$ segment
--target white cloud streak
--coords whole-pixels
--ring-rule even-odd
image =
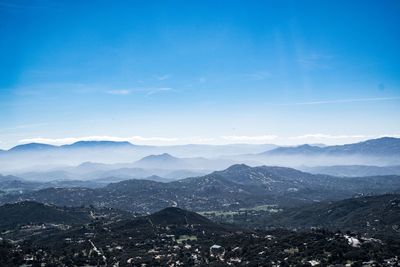
[[[129,95],[131,92],[131,90],[110,90],[106,92],[109,94],[118,95]]]
[[[149,90],[146,94],[146,96],[149,96],[160,93],[170,91],[173,89],[168,87],[163,87],[161,88],[156,88]]]
[[[191,137],[187,138],[184,138],[182,139],[184,142],[198,144],[205,144],[214,142],[216,140],[215,138],[207,137]]]
[[[279,137],[275,135],[260,135],[258,136],[222,136],[221,138],[228,141],[236,142],[240,141],[241,142],[259,142],[275,140]]]
[[[156,80],[157,79],[161,81],[166,80],[172,77],[171,76],[170,74],[165,74],[163,75],[156,76]]]
[[[302,58],[297,59],[297,61],[302,68],[309,70],[322,69],[326,69],[330,67],[330,62],[334,57],[335,56],[325,54],[317,53],[313,52],[315,53],[309,54],[311,55],[300,57]]]
[[[329,144],[340,144],[384,137],[395,137],[400,138],[400,133],[394,134],[369,135],[357,134],[350,135],[342,134],[336,135],[317,133],[286,137],[274,135],[256,135],[252,136],[236,135],[213,137],[203,137],[199,136],[189,137],[157,137],[133,136],[127,137],[105,136],[91,136],[77,137],[55,138],[44,138],[40,137],[34,138],[30,138],[19,140],[19,143],[41,143],[57,145],[71,144],[80,141],[109,141],[122,142],[126,141],[134,144],[157,145],[173,145],[196,144],[236,144],[240,143],[245,144],[258,144],[273,143],[279,145],[298,145],[308,143],[310,144],[318,142]]]
[[[164,92],[170,91],[173,89],[169,87],[156,87],[154,88],[145,88],[127,89],[123,89],[109,90],[105,91],[105,93],[113,95],[121,95],[119,96],[129,95],[133,93],[144,93],[146,97],[156,94]]]
[[[370,136],[364,135],[338,135],[320,134],[307,134],[303,135],[290,137],[288,138],[293,140],[312,139],[352,139],[354,138],[359,139],[363,138],[367,138]]]
[[[245,77],[251,80],[261,80],[271,77],[271,73],[267,71],[261,71],[259,72],[247,74],[245,74]]]
[[[313,105],[332,104],[348,103],[363,102],[374,102],[383,101],[400,100],[400,97],[380,97],[378,98],[364,98],[348,99],[328,100],[317,101],[303,102],[284,104],[281,106],[293,106],[300,105],[298,106],[305,105]]]
[[[377,136],[377,138],[388,137],[400,138],[400,133],[396,134],[384,134]]]

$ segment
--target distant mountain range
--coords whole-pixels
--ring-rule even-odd
[[[385,137],[357,143],[337,146],[305,145],[290,147],[278,147],[274,145],[192,145],[170,146],[140,146],[125,142],[99,141],[81,141],[70,145],[56,146],[35,143],[20,145],[0,153],[0,168],[3,173],[12,174],[29,173],[32,178],[39,172],[52,172],[50,176],[54,177],[55,171],[63,171],[57,179],[81,179],[79,174],[98,171],[100,176],[91,176],[87,179],[106,177],[103,175],[114,176],[113,171],[118,169],[118,176],[124,175],[128,178],[140,178],[153,175],[169,178],[182,178],[186,176],[197,176],[213,170],[222,170],[233,164],[242,163],[253,166],[266,165],[272,165],[296,167],[306,165],[314,167],[319,166],[348,165],[374,165],[378,166],[395,165],[400,165],[400,138]],[[155,171],[160,170],[180,171],[181,175],[170,175],[166,172]],[[194,175],[185,175],[187,171],[192,171]]]
[[[187,170],[183,169],[179,170],[157,169],[127,168],[118,168],[107,170],[95,170],[81,173],[73,168],[69,168],[65,170],[44,171],[28,172],[17,173],[18,177],[24,178],[28,181],[43,182],[61,181],[62,180],[66,181],[71,180],[91,181],[95,182],[100,181],[104,182],[109,181],[135,179],[150,179],[147,177],[156,176],[165,178],[165,181],[170,181],[189,177],[202,176],[210,171],[204,170]]]
[[[32,151],[41,151],[55,149],[58,147],[52,145],[37,143],[28,143],[30,144],[19,145],[12,148],[7,151],[11,152],[15,152]]]
[[[76,149],[87,148],[91,149],[96,148],[126,148],[124,147],[131,148],[137,146],[127,142],[102,141],[79,141],[72,144],[65,145],[59,146],[52,145],[39,143],[31,143],[19,145],[7,150],[12,152],[33,151],[39,151],[60,149]]]
[[[179,155],[186,154],[185,152],[191,151],[191,154],[200,156],[205,153],[214,153],[218,151],[218,154],[223,155],[227,155],[245,153],[250,153],[259,150],[259,151],[272,149],[277,147],[276,145],[268,144],[239,144],[217,145],[197,145],[191,144],[185,145],[163,146],[136,145],[129,142],[103,141],[79,141],[74,143],[60,146],[38,143],[29,143],[15,146],[7,150],[0,150],[3,152],[34,152],[57,151],[64,151],[82,149],[115,149],[140,150],[148,151],[151,153],[165,151],[169,153],[176,151]]]
[[[152,169],[154,166],[154,164],[160,164],[164,165],[165,164],[169,165],[173,164],[180,163],[183,161],[178,158],[174,157],[167,153],[164,153],[160,155],[150,155],[143,158],[137,161],[136,161],[134,165],[141,166],[145,165],[143,166],[151,165]]]
[[[228,167],[236,162],[229,160],[210,160],[203,158],[179,158],[171,156],[170,154],[165,153],[160,155],[153,155],[147,156],[137,161],[130,163],[126,163],[108,164],[92,162],[86,162],[82,163],[77,166],[62,166],[46,171],[41,171],[15,172],[18,176],[28,180],[42,182],[66,180],[82,180],[86,181],[91,180],[99,180],[106,181],[109,177],[111,182],[116,179],[122,180],[133,179],[148,179],[152,176],[165,177],[164,181],[168,181],[190,177],[200,176],[210,172],[214,169],[218,169],[222,167]]]
[[[168,181],[190,177],[201,176],[216,169],[223,169],[235,163],[235,161],[226,159],[216,159],[212,160],[200,157],[194,158],[181,158],[175,157],[167,153],[157,155],[150,155],[136,161],[129,163],[124,163],[108,164],[92,162],[84,162],[76,166],[61,166],[52,168],[49,170],[25,171],[19,171],[13,172],[19,177],[32,181],[41,182],[45,182],[65,180],[81,180],[85,181],[94,180],[100,180],[105,181],[110,177],[109,181],[133,179],[149,179],[153,176],[163,177],[164,181]]]
[[[378,155],[383,156],[400,155],[400,138],[388,137],[377,138],[361,142],[351,144],[330,146],[318,145],[311,145],[307,144],[291,147],[278,147],[274,145],[228,145],[220,146],[198,145],[167,146],[163,149],[167,151],[170,149],[178,148],[185,149],[186,146],[194,150],[206,147],[214,149],[220,147],[222,148],[237,149],[238,153],[244,147],[251,147],[255,148],[268,147],[268,151],[261,153],[262,154],[270,155],[283,154],[302,154],[306,155],[317,154],[347,154]],[[58,146],[36,143],[25,144],[16,146],[8,150],[10,152],[34,151],[57,150],[79,149],[110,148],[114,149],[121,148],[139,148],[143,149],[150,148],[157,148],[154,146],[142,146],[134,145],[128,142],[100,141],[80,141],[73,144]],[[192,154],[196,154],[195,150]]]
[[[305,167],[301,167],[301,170],[308,172],[313,173],[325,174],[334,176],[355,177],[367,176],[390,175],[400,175],[400,165],[392,166],[379,166],[357,165],[335,165],[333,166],[327,166]]]
[[[280,155],[325,155],[336,156],[353,155],[376,156],[393,157],[395,156],[400,157],[400,138],[386,137],[381,138],[369,140],[357,143],[351,144],[331,146],[318,146],[306,145],[308,144],[292,147],[281,147],[270,150],[260,154],[265,156]]]
[[[158,155],[150,155],[143,158],[127,166],[132,167],[146,169],[157,169],[180,170],[204,170],[217,169],[223,166],[228,167],[229,165],[233,165],[236,161],[225,159],[214,159],[212,160],[201,157],[181,158],[175,157],[167,153],[165,153]]]
[[[0,174],[0,183],[11,181],[20,181],[23,180],[19,177],[12,175],[8,175],[4,176]]]
[[[191,169],[215,170],[225,168],[237,161],[233,158],[237,155],[260,153],[277,146],[265,144],[259,145],[246,144],[240,145],[187,145],[165,146],[141,146],[132,144],[128,142],[96,141],[82,141],[69,145],[58,146],[34,143],[20,145],[0,153],[0,169],[2,173],[51,171],[69,166],[75,166],[87,162],[110,164],[132,163],[150,155],[150,157],[140,162],[137,162],[137,166],[123,166],[130,168],[134,167],[156,165],[161,162],[165,162],[157,169],[165,168],[177,170],[179,165],[179,170],[184,170],[185,164]],[[171,157],[169,161],[164,158],[168,155],[172,155],[180,160],[175,160],[173,165]],[[157,158],[151,164],[152,155]],[[151,173],[150,175],[160,175],[160,173]],[[240,162],[248,163],[250,162],[241,160]]]

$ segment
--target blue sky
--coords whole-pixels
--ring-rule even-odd
[[[7,148],[24,142],[37,141],[58,144],[84,139],[128,140],[138,144],[237,143],[274,143],[281,144],[316,143],[340,144],[386,135],[400,136],[400,1],[95,1],[0,1],[0,148]]]

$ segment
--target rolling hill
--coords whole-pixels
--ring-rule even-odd
[[[374,235],[378,234],[395,235],[400,236],[400,194],[387,194],[383,195],[354,198],[328,203],[321,203],[304,206],[286,210],[273,216],[269,217],[265,220],[265,224],[280,227],[293,228],[302,229],[309,229],[312,227],[326,228],[324,229],[347,231],[347,230],[368,233]]]
[[[167,183],[147,180],[127,180],[110,184],[104,187],[92,189],[86,188],[49,188],[17,195],[5,195],[0,198],[2,203],[26,200],[32,200],[47,203],[70,206],[91,205],[99,207],[109,207],[141,213],[152,212],[171,206],[175,206],[197,211],[228,210],[234,210],[262,205],[296,206],[314,202],[344,199],[356,195],[389,193],[400,189],[400,176],[380,176],[344,178],[325,175],[316,175],[303,172],[291,168],[263,166],[257,167],[251,167],[243,165],[234,165],[223,171],[219,171],[203,176],[184,179]]]
[[[67,208],[62,208],[35,202],[25,201],[20,203],[6,204],[0,207],[0,231],[2,230],[14,228],[20,225],[49,223],[56,224],[62,223],[65,224],[81,224],[90,222],[92,219],[89,212],[87,210]]]
[[[270,262],[307,266],[318,266],[343,265],[350,262],[359,267],[365,262],[374,262],[378,266],[384,266],[388,263],[395,267],[398,262],[399,242],[396,238],[386,237],[380,240],[354,233],[346,234],[324,230],[297,232],[282,229],[253,231],[215,223],[198,214],[177,208],[167,208],[150,215],[133,218],[125,218],[110,216],[92,220],[88,223],[72,224],[68,227],[58,227],[50,224],[45,227],[38,227],[38,225],[26,225],[18,229],[11,226],[11,231],[0,232],[0,256],[0,266],[11,266],[32,265],[38,262],[60,266],[138,266],[168,266],[175,262],[182,266],[242,266],[251,263],[255,266],[262,266]],[[50,221],[54,221],[53,216],[58,216],[62,219],[69,220],[72,209],[61,209],[53,213],[53,207],[44,207],[37,203],[31,203],[33,210],[47,210],[51,216]],[[2,212],[6,217],[25,210],[19,206],[25,203],[7,207],[7,212]],[[8,241],[18,238],[19,242]]]

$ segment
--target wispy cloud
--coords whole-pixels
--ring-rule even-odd
[[[170,91],[172,90],[172,88],[166,87],[162,87],[160,88],[153,88],[149,90],[146,94],[146,96],[149,96],[160,93]]]
[[[44,138],[40,137],[23,139],[19,140],[19,143],[43,143],[57,145],[71,144],[80,141],[109,141],[122,142],[127,141],[135,144],[152,145],[172,145],[195,144],[232,144],[236,143],[249,144],[258,144],[273,143],[279,145],[294,145],[319,143],[324,143],[330,145],[349,143],[383,137],[395,137],[400,138],[400,133],[390,134],[364,135],[366,134],[333,134],[312,133],[295,136],[261,135],[234,135],[214,137],[204,137],[200,136],[184,137],[141,136],[134,136],[122,137],[103,135],[105,136],[90,136],[76,137],[54,138]]]
[[[253,80],[261,80],[271,77],[271,73],[268,71],[261,71],[259,72],[251,73],[243,75],[248,79]]]
[[[334,57],[331,55],[324,54],[318,53],[313,53],[306,56],[302,56],[302,57],[296,60],[302,68],[310,70],[319,69],[326,69],[330,67],[330,62]]]
[[[165,74],[163,75],[159,75],[155,76],[157,80],[163,81],[164,80],[170,79],[172,76],[171,74]]]
[[[217,139],[210,137],[187,137],[189,138],[184,138],[181,140],[187,143],[191,143],[200,144],[205,143],[203,144],[210,143],[211,143],[215,141]]]
[[[378,138],[385,137],[389,137],[400,138],[400,133],[396,133],[398,134],[383,134],[376,137]]]
[[[346,99],[326,100],[303,102],[292,103],[282,104],[282,106],[302,105],[313,105],[332,104],[348,103],[363,102],[374,102],[383,101],[400,100],[400,97],[377,97],[375,98],[358,98]]]
[[[119,95],[127,95],[131,93],[131,90],[128,90],[124,89],[122,90],[108,90],[107,92],[108,94]]]
[[[274,135],[266,135],[248,136],[238,136],[234,135],[236,136],[221,136],[221,138],[228,141],[237,142],[252,142],[269,141],[274,140],[278,138],[278,136]]]
[[[312,133],[293,136],[264,135],[259,135],[251,136],[253,135],[241,136],[221,136],[219,140],[223,143],[243,143],[252,144],[273,143],[277,145],[297,145],[306,144],[323,143],[329,145],[335,145],[358,142],[370,139],[385,137],[400,137],[400,133],[394,134],[378,134],[374,135],[360,134],[334,134]]]
[[[137,141],[149,141],[166,142],[172,142],[179,141],[179,138],[175,137],[148,137],[138,136],[134,136],[128,139],[134,142]]]
[[[365,135],[338,135],[322,134],[318,133],[316,134],[308,134],[297,136],[289,137],[289,139],[295,140],[314,139],[351,139],[355,138],[356,139],[368,138],[371,136]]]
[[[115,95],[122,95],[120,96],[129,95],[135,93],[144,93],[146,97],[156,94],[169,91],[172,91],[172,88],[168,87],[153,87],[149,88],[144,88],[124,89],[120,89],[106,90],[105,93]]]

